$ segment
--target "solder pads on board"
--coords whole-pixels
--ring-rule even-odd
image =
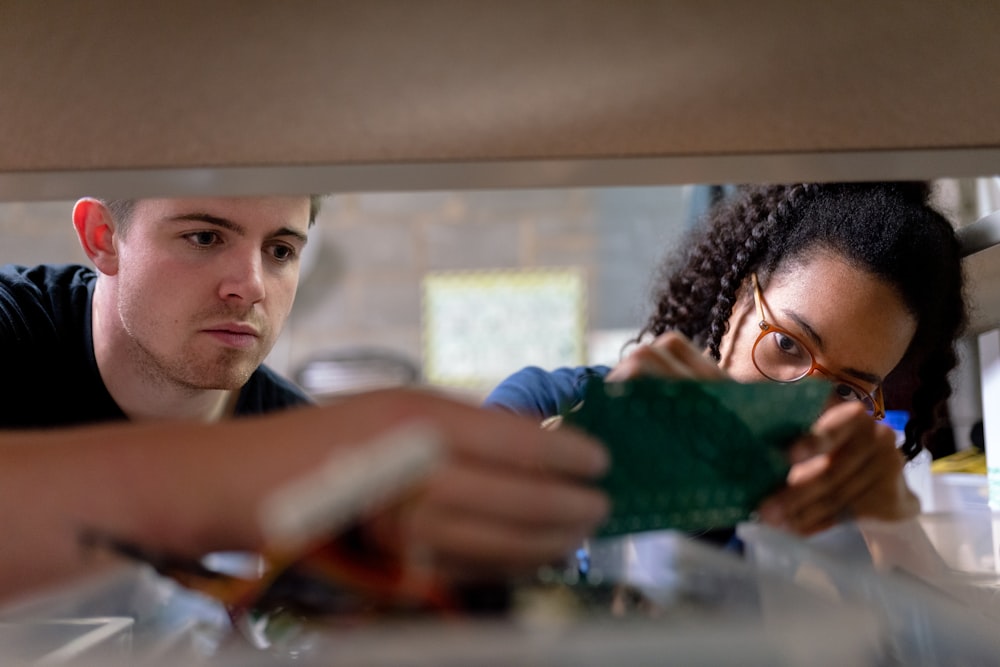
[[[791,384],[641,378],[610,384],[596,377],[588,383],[582,405],[564,415],[564,421],[592,434],[609,448],[612,464],[600,484],[612,500],[612,513],[597,535],[607,536],[658,529],[701,530],[732,526],[748,517],[760,501],[784,482],[789,468],[784,449],[814,423],[830,393],[829,383],[809,379]]]

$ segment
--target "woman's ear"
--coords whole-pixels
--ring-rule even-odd
[[[83,198],[76,202],[72,215],[73,223],[82,248],[88,257],[100,272],[109,275],[115,275],[118,270],[118,254],[114,243],[115,223],[111,214],[105,204],[94,198]]]

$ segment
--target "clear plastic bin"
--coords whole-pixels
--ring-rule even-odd
[[[59,619],[0,623],[0,661],[5,665],[15,664],[52,665],[76,663],[82,660],[95,663],[102,661],[115,662],[128,660],[131,655],[133,619],[124,617],[96,618]]]
[[[746,545],[746,559],[668,531],[595,541],[588,548],[589,577],[597,577],[602,584],[635,588],[653,603],[616,616],[606,608],[556,604],[543,613],[538,605],[517,608],[511,616],[489,620],[456,617],[415,620],[384,618],[350,623],[318,623],[263,652],[241,641],[222,643],[214,654],[194,660],[192,655],[150,657],[140,654],[124,660],[81,660],[74,665],[166,667],[196,664],[214,667],[262,667],[274,665],[378,667],[539,666],[592,667],[673,664],[686,665],[796,667],[887,667],[893,665],[1000,665],[1000,633],[995,632],[996,622],[917,581],[881,574],[857,557],[858,543],[831,539],[809,542],[750,523],[739,530]],[[551,582],[547,585],[525,584],[525,590],[559,591]],[[578,592],[579,580],[568,587]]]
[[[959,512],[937,512],[921,514],[918,519],[928,537],[947,565],[957,572],[968,574],[990,575],[996,578],[1000,572],[1000,560],[997,555],[1000,544],[1000,513],[991,511],[986,505],[974,510],[969,509]]]
[[[880,643],[875,617],[862,606],[830,601],[789,580],[759,572],[737,556],[669,531],[595,541],[588,545],[586,581],[574,579],[572,566],[563,573],[574,582],[566,589],[551,585],[553,570],[546,578],[551,583],[540,590],[528,583],[520,592],[535,603],[517,605],[510,617],[488,621],[461,618],[409,623],[388,621],[346,628],[318,626],[271,650],[294,658],[300,665],[328,665],[334,655],[338,664],[375,667],[390,666],[432,667],[537,665],[576,667],[623,665],[805,666],[816,667],[876,664]],[[579,603],[590,586],[604,590],[607,586],[641,592],[648,604],[637,604],[621,611]],[[267,663],[243,646],[233,646],[210,664],[231,667]],[[765,590],[782,604],[765,610],[761,604],[762,578],[768,580]],[[560,592],[572,591],[571,604],[559,604]],[[556,604],[539,604],[553,594]]]
[[[146,567],[129,565],[9,602],[0,609],[0,665],[36,664],[28,655],[39,657],[55,652],[48,660],[53,664],[64,655],[73,654],[72,664],[131,665],[140,658],[144,660],[170,656],[183,665],[191,664],[212,653],[229,636],[230,620],[221,605],[186,589]],[[122,663],[115,659],[121,653]]]
[[[924,508],[924,512],[960,512],[968,510],[974,511],[988,508],[988,488],[986,476],[972,473],[933,473],[932,478],[933,492],[933,506]]]
[[[881,662],[875,664],[932,666],[945,665],[1000,665],[1000,637],[995,629],[996,621],[978,604],[969,604],[976,597],[968,595],[964,583],[940,576],[932,583],[902,571],[878,572],[871,563],[843,559],[831,554],[819,542],[806,540],[759,524],[742,524],[737,531],[744,541],[748,560],[761,571],[782,575],[829,597],[847,603],[861,603],[876,613],[883,640]],[[761,592],[766,604],[782,604],[779,600],[774,602],[765,590]]]

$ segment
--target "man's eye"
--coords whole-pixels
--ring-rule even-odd
[[[198,232],[194,232],[189,234],[185,237],[197,246],[204,246],[206,247],[212,245],[218,241],[218,235],[216,232],[206,231],[202,231]]]
[[[276,245],[271,249],[272,256],[277,260],[283,262],[289,261],[295,258],[296,254],[295,249],[289,246],[281,245]]]

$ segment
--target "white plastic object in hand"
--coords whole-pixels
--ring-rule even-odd
[[[437,432],[425,425],[414,424],[402,427],[361,446],[335,452],[321,467],[277,489],[264,499],[259,509],[259,521],[265,540],[270,544],[286,549],[295,549],[311,542],[335,535],[369,510],[402,495],[431,472],[444,456],[444,448]]]

